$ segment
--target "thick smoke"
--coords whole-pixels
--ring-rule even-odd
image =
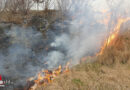
[[[102,0],[97,1],[91,0],[76,0],[78,1],[72,0],[73,1],[71,5],[72,5],[70,9],[69,8],[70,12],[69,15],[73,18],[70,24],[68,32],[70,33],[64,33],[59,36],[56,36],[55,41],[50,45],[53,47],[61,47],[65,49],[67,54],[65,55],[65,59],[71,60],[71,64],[73,65],[78,64],[81,58],[85,56],[92,56],[96,54],[100,49],[103,44],[103,41],[107,38],[109,34],[113,29],[116,24],[118,19],[120,18],[124,18],[129,17],[128,5],[130,5],[127,3],[130,3],[128,0],[123,1],[121,0],[117,1],[117,0],[110,1]],[[102,7],[101,7],[98,5],[102,3],[103,4]],[[52,56],[54,55],[53,53]]]
[[[70,10],[68,14],[69,18],[74,18],[65,20],[61,23],[62,22],[57,22],[54,24],[55,30],[49,30],[46,34],[46,39],[41,32],[33,28],[29,27],[30,28],[25,28],[20,26],[12,25],[10,29],[6,29],[4,32],[7,37],[8,37],[7,41],[9,42],[7,48],[3,49],[0,50],[0,61],[3,63],[0,63],[0,73],[10,77],[15,80],[17,84],[20,84],[24,82],[30,77],[34,76],[40,71],[43,69],[53,69],[57,67],[59,66],[57,65],[65,65],[70,60],[72,65],[78,64],[81,58],[85,56],[92,56],[96,54],[100,49],[100,46],[101,48],[103,42],[107,36],[108,32],[107,30],[112,26],[111,24],[107,23],[104,24],[104,19],[106,18],[110,18],[110,23],[115,22],[118,17],[118,15],[120,15],[124,16],[124,9],[123,3],[120,13],[119,10],[116,14],[116,9],[108,9],[109,5],[105,3],[107,7],[106,9],[106,13],[102,12],[102,8],[98,10],[99,9],[95,9],[95,5],[96,1],[90,2],[88,1],[90,0],[77,0],[73,5]],[[125,13],[125,17],[130,15],[129,14],[128,12],[127,16]]]
[[[6,53],[3,53],[3,51],[1,51],[0,56],[0,61],[3,63],[0,63],[1,68],[0,69],[1,74],[4,74],[6,76],[12,77],[12,79],[16,79],[16,82],[18,78],[18,80],[17,84],[19,84],[24,81],[29,77],[33,75],[41,69],[39,68],[43,65],[39,66],[39,63],[43,62],[42,61],[38,61],[36,51],[35,49],[39,49],[39,44],[43,44],[44,45],[43,39],[42,39],[43,37],[41,33],[36,31],[31,28],[24,28],[16,26],[12,26],[10,30],[6,30],[5,32],[7,37],[8,36],[9,37],[9,41],[10,43]]]
[[[50,45],[53,47],[61,47],[65,49],[67,54],[65,55],[65,59],[73,61],[70,63],[74,65],[77,64],[78,64],[81,58],[85,56],[91,56],[96,54],[99,50],[101,46],[103,39],[104,41],[103,37],[105,36],[106,31],[105,31],[107,27],[104,25],[98,22],[100,19],[101,18],[97,16],[100,14],[98,14],[94,11],[92,6],[87,1],[83,2],[82,2],[83,0],[79,1],[75,1],[74,5],[71,8],[69,13],[73,19],[70,21],[70,25],[69,28],[68,33],[64,33],[59,36],[56,36],[55,41]]]

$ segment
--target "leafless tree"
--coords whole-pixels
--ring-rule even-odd
[[[43,4],[45,11],[49,9],[50,7],[51,9],[52,3],[51,5],[52,0],[42,0],[45,2]],[[55,0],[53,0],[53,1],[54,1]]]
[[[12,13],[16,13],[18,5],[16,0],[5,0],[4,5],[5,3],[4,7],[4,11],[8,11]]]
[[[51,8],[52,6],[53,4],[54,6],[54,1],[56,0],[33,0],[38,3],[37,4],[37,5],[42,4],[43,8],[42,6],[43,10],[45,10],[45,11]]]
[[[23,14],[27,14],[30,10],[33,5],[34,4],[32,0],[17,0],[17,4],[18,4],[17,10]]]
[[[0,14],[3,10],[3,0],[0,0]]]
[[[56,0],[58,9],[64,11],[65,11],[69,10],[72,4],[73,0]],[[75,0],[75,2],[76,2],[76,1]]]
[[[34,3],[37,3],[37,10],[39,10],[39,2],[40,4],[41,0],[33,0]]]
[[[3,2],[4,6],[3,4],[4,10],[5,11],[9,11],[7,12],[15,13],[20,12],[24,14],[27,14],[29,10],[30,10],[33,5],[33,1],[31,0],[5,0],[4,4]]]

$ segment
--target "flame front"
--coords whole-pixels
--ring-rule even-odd
[[[43,85],[44,86],[49,83],[52,83],[54,79],[55,78],[59,75],[63,73],[69,72],[69,67],[70,63],[68,62],[65,67],[64,70],[60,64],[59,67],[57,69],[53,70],[42,70],[39,74],[38,72],[37,78],[35,81],[34,79],[35,85],[30,88],[30,90],[36,90],[34,88],[38,85]]]
[[[63,73],[69,72],[69,64],[71,63],[68,62],[65,67],[64,70],[61,65],[56,69],[51,71],[52,70],[44,70],[39,73],[38,72],[37,78],[38,79],[34,80],[35,84],[32,88],[36,87],[36,85],[43,85],[44,86],[49,83],[53,82],[54,78],[55,78],[59,75]],[[108,37],[104,42],[102,47],[101,48],[100,52],[96,54],[97,56],[102,54],[104,51],[105,47],[111,45],[112,43],[118,35],[119,31],[120,31],[121,25],[129,20],[130,20],[130,18],[119,18],[117,23],[114,29],[113,28],[113,32],[110,32],[109,36]],[[107,25],[109,21],[108,19],[105,19],[104,22],[105,25]],[[80,60],[84,61],[89,57],[85,57]],[[29,90],[33,90],[35,89],[31,89]],[[82,23],[82,22],[83,21],[79,22]]]
[[[119,32],[122,24],[130,20],[130,17],[126,18],[119,18],[117,24],[114,29],[112,33],[111,31],[110,34],[107,40],[105,40],[104,45],[103,43],[103,47],[102,45],[100,52],[96,55],[101,55],[103,52],[106,46],[109,46],[111,43],[112,45],[112,43],[118,35]]]

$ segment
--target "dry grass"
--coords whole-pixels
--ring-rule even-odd
[[[101,56],[98,57],[99,62],[104,65],[112,65],[117,63],[121,63],[124,64],[129,62],[130,60],[130,30],[125,31],[124,33],[120,33],[116,40],[115,40],[111,46],[106,47],[106,48]]]
[[[0,22],[13,23],[17,24],[21,24],[25,21],[23,20],[28,20],[32,19],[33,16],[39,16],[47,20],[51,20],[55,17],[60,17],[59,13],[60,15],[60,12],[55,10],[41,11],[31,10],[27,13],[29,14],[24,15],[21,13],[20,12],[12,13],[8,11],[9,12],[4,12],[0,13],[0,18],[1,16],[0,21]]]
[[[1,22],[12,23],[21,24],[23,21],[23,16],[22,15],[17,13],[18,14],[13,14],[9,12],[4,12],[0,14],[0,18],[1,16],[0,20]]]
[[[76,66],[72,68],[72,69],[69,73],[65,74],[62,75],[56,78],[53,83],[49,84],[48,85],[44,87],[40,86],[36,89],[39,90],[130,90],[130,52],[130,30],[129,30],[119,35],[119,36],[111,46],[107,47],[102,55],[97,57],[97,61],[93,63],[87,64],[83,63]]]

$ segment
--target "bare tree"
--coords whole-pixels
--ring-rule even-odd
[[[28,14],[28,13],[33,5],[34,4],[32,0],[17,0],[18,7],[17,10],[23,14]]]
[[[17,0],[5,0],[4,4],[5,3],[4,7],[5,5],[4,10],[4,11],[8,11],[12,13],[16,13],[18,5],[17,2]]]
[[[37,4],[37,10],[39,10],[39,3],[42,1],[40,0],[33,0],[35,4],[36,2]]]
[[[33,5],[33,1],[31,0],[5,0],[3,7],[4,5],[4,11],[9,11],[7,12],[15,13],[20,12],[24,14],[27,14],[29,10],[30,10]]]
[[[46,11],[50,8],[52,0],[44,0],[44,5],[43,3],[44,7],[45,11]]]
[[[38,6],[39,4],[43,4],[43,8],[42,6],[43,10],[45,10],[45,11],[51,8],[51,6],[55,3],[52,3],[56,0],[34,0],[37,1]]]
[[[3,10],[3,0],[0,0],[0,14]]]
[[[65,11],[66,11],[70,8],[73,1],[74,0],[56,0],[58,9],[64,12]]]
[[[2,6],[2,0],[0,0],[0,10],[1,12],[3,7]]]

